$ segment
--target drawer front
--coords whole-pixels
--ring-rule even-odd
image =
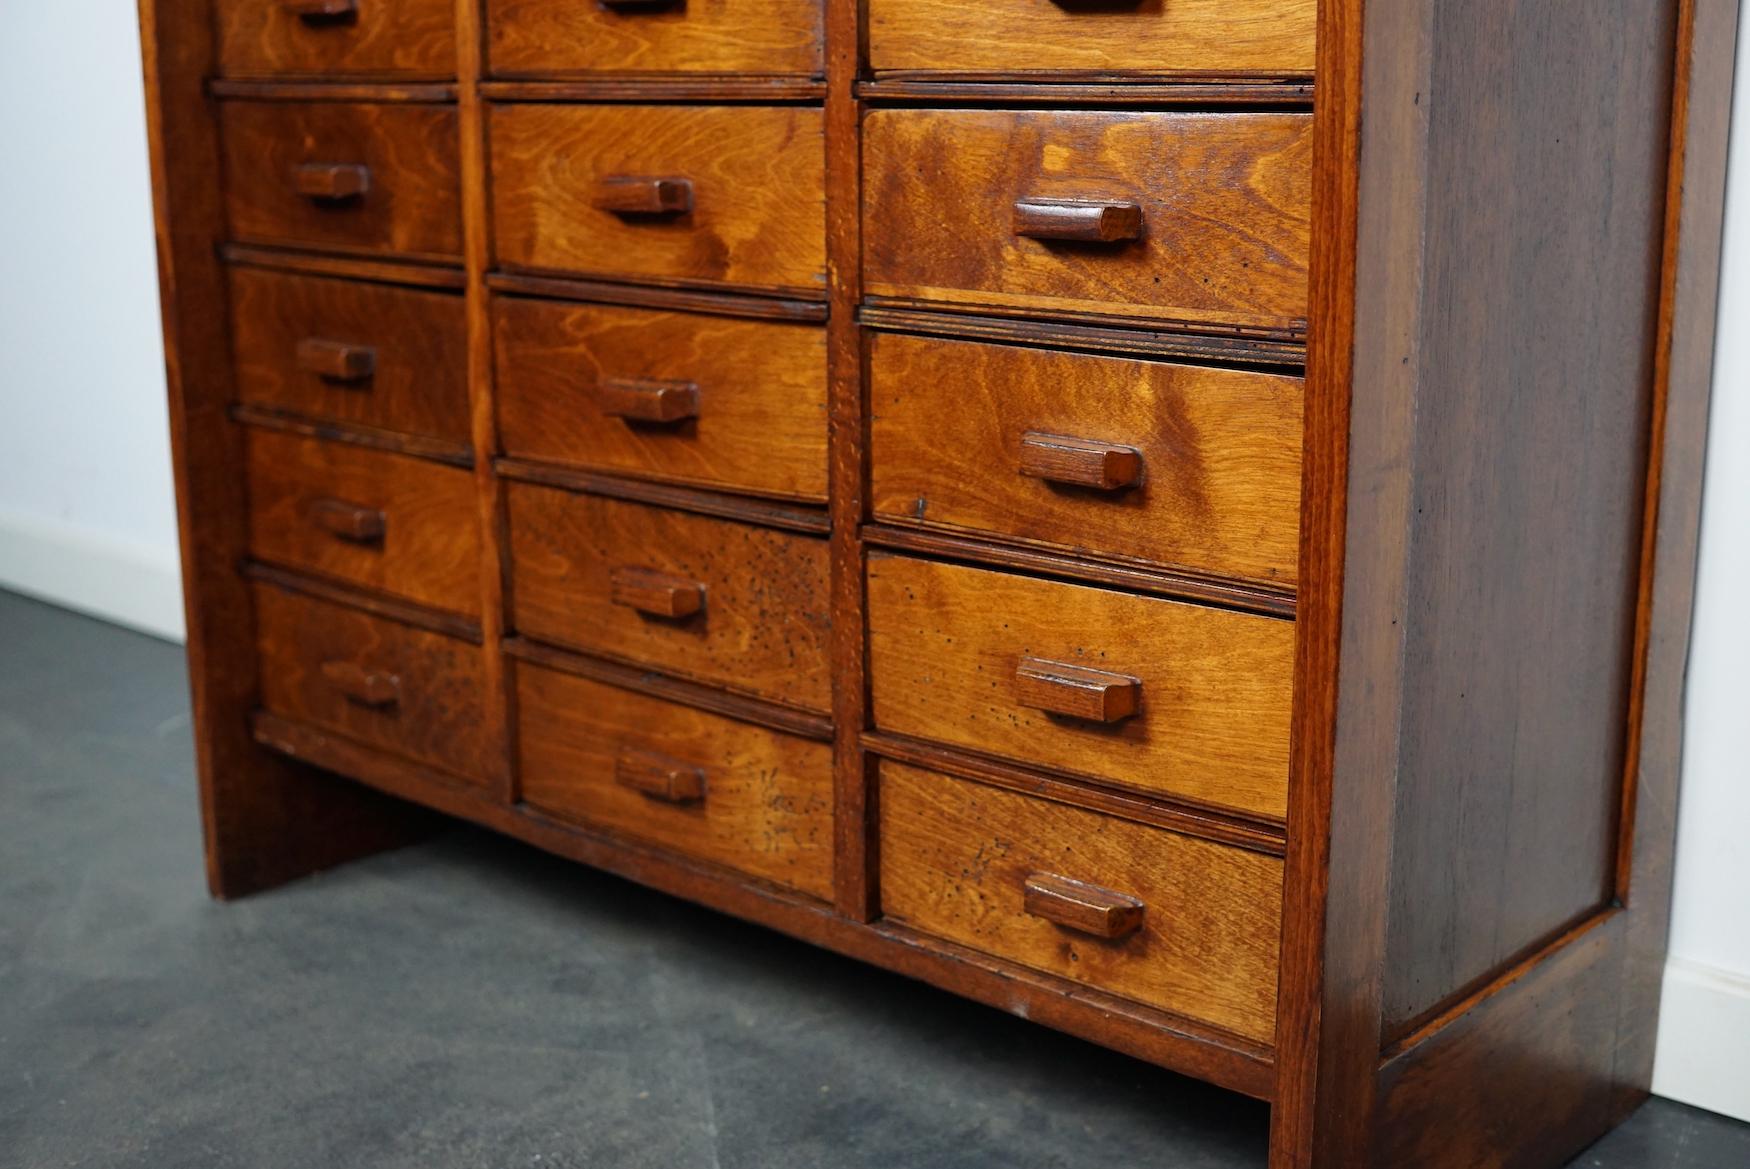
[[[470,471],[417,458],[253,428],[246,434],[251,552],[257,559],[340,580],[439,609],[477,615],[480,598],[480,551],[473,477]]]
[[[817,326],[500,297],[494,311],[500,432],[508,454],[674,482],[811,501],[826,499],[827,452],[825,332]]]
[[[868,568],[869,651],[874,722],[880,728],[1118,785],[1279,821],[1285,814],[1294,645],[1293,622],[1160,599],[876,553]]]
[[[824,290],[824,147],[822,110],[803,107],[610,106],[511,104],[491,107],[494,235],[500,263],[521,268],[779,289],[818,294]]]
[[[238,241],[319,247],[342,251],[456,261],[462,248],[457,147],[458,121],[453,105],[225,101],[219,104],[230,233]]]
[[[1067,3],[1063,0],[999,0],[971,6],[944,0],[869,0],[868,25],[871,64],[875,70],[960,72],[965,73],[1063,70],[1091,73],[1186,71],[1196,73],[1278,74],[1311,72],[1314,68],[1317,0],[1149,0],[1126,3]]]
[[[1286,585],[1296,580],[1302,432],[1302,381],[1292,377],[877,333],[871,339],[870,391],[873,510],[877,518],[910,525],[985,533],[1085,554],[1100,554]]]
[[[966,946],[1269,1043],[1274,1037],[1283,870],[1280,859],[1097,813],[884,761],[880,769],[880,874],[882,911],[887,918]]]
[[[815,74],[823,72],[823,0],[689,0],[684,5],[641,2],[579,3],[575,0],[488,0],[489,54],[492,69],[497,75],[590,73],[594,72],[683,73]]]
[[[639,504],[514,483],[508,490],[515,626],[525,636],[698,680],[801,709],[824,712],[830,708],[828,556],[825,540]]]
[[[482,781],[503,769],[490,761],[483,728],[488,724],[480,647],[265,584],[255,586],[263,706],[278,714],[464,777]]]
[[[468,444],[470,440],[465,309],[461,296],[401,287],[237,267],[229,270],[233,346],[238,398],[244,402],[306,416]]]
[[[832,753],[830,747],[520,662],[517,675],[521,791],[524,802],[558,817],[584,822],[827,899],[832,894]]]
[[[358,75],[433,78],[454,77],[457,65],[453,0],[355,0],[338,11],[323,13],[320,0],[304,3],[281,0],[216,0],[220,70],[231,77]]]
[[[1311,118],[1306,114],[881,109],[865,118],[865,291],[875,295],[1034,311],[1110,314],[1197,325],[1228,325],[1275,331],[1305,328],[1310,224]]]

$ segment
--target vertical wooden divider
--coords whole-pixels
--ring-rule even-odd
[[[876,794],[872,765],[860,743],[868,719],[865,668],[864,557],[860,531],[866,494],[866,430],[864,404],[864,346],[856,314],[861,295],[861,110],[854,90],[866,59],[861,0],[825,0],[827,84],[825,124],[829,312],[828,325],[833,715],[834,719],[835,901],[840,913],[855,921],[871,921],[878,913],[875,836]]]

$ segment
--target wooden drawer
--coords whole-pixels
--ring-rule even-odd
[[[465,446],[470,443],[466,325],[463,299],[459,295],[234,266],[229,273],[233,349],[238,397],[243,402],[311,417],[442,439]]]
[[[341,251],[457,261],[462,247],[456,110],[450,105],[310,102],[221,101],[220,125],[230,234],[238,241],[317,247]]]
[[[457,65],[453,0],[354,0],[331,14],[320,11],[325,0],[215,0],[221,73],[231,77],[353,75],[434,78],[454,77]]]
[[[498,260],[506,266],[680,282],[785,289],[817,295],[825,290],[823,113],[819,108],[509,104],[491,107],[492,202]]]
[[[1283,875],[1281,859],[1094,812],[884,761],[880,767],[880,893],[883,915],[917,930],[1201,1021],[1268,1045],[1274,1037]]]
[[[1305,328],[1310,223],[1311,119],[1309,114],[880,109],[865,117],[863,196],[865,287],[868,294],[1030,311],[1106,314],[1193,325],[1228,325],[1278,332]]]
[[[520,662],[517,677],[521,790],[523,801],[555,816],[580,821],[828,899],[832,891],[832,747]]]
[[[634,503],[514,483],[508,489],[515,628],[523,635],[633,664],[648,666],[794,707],[822,712],[830,709],[828,553],[825,540]]]
[[[499,297],[494,312],[500,433],[508,454],[681,483],[821,502],[827,497],[826,334],[819,326]]]
[[[1295,629],[1291,621],[886,554],[872,554],[868,570],[869,657],[874,721],[878,728],[1273,821],[1285,816]]]
[[[604,72],[675,73],[819,74],[823,72],[823,0],[690,0],[686,4],[616,3],[579,3],[575,0],[487,0],[490,65],[494,73],[503,76]]]
[[[876,333],[871,338],[870,382],[872,505],[876,518],[903,524],[995,535],[1033,544],[1282,584],[1296,580],[1301,452],[1302,381],[1295,377]]]
[[[269,711],[464,777],[481,780],[503,769],[488,760],[486,701],[479,646],[264,584],[254,588],[260,657],[262,703]]]
[[[969,6],[944,0],[868,0],[868,30],[871,64],[877,71],[926,71],[960,73],[1030,73],[1055,70],[1099,74],[1176,71],[1203,74],[1257,74],[1310,73],[1315,65],[1316,0],[1133,0],[1123,3],[1076,3],[1063,0],[1001,0]]]
[[[480,547],[474,483],[470,471],[413,457],[252,428],[246,434],[251,554],[259,560],[341,580],[438,609],[477,615],[480,601]]]

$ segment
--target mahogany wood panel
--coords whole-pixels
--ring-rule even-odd
[[[461,297],[410,288],[233,266],[228,273],[237,397],[240,401],[320,420],[338,421],[466,444],[469,438],[464,307]]]
[[[213,5],[218,31],[220,69],[229,77],[361,75],[432,78],[452,77],[456,72],[455,0],[358,0],[340,11],[325,14],[318,3],[297,3],[292,0],[215,0]]]
[[[400,103],[341,103],[226,100],[218,104],[230,235],[239,242],[299,245],[430,260],[457,260],[462,249],[457,115],[453,106]],[[353,197],[326,198],[300,190],[302,167],[359,166],[369,171],[367,189]]]
[[[516,667],[521,798],[530,805],[562,818],[581,821],[792,888],[824,900],[831,897],[832,853],[831,747],[525,663]],[[643,790],[629,770],[640,767],[679,772],[695,781],[694,789]]]
[[[1129,0],[1083,3],[1067,0],[996,0],[967,6],[946,0],[867,0],[870,63],[875,70],[1005,74],[1068,71],[1104,74],[1135,72],[1221,73],[1267,75],[1309,72],[1313,69],[1317,0]]]
[[[505,104],[489,107],[494,236],[501,265],[599,275],[824,293],[824,123],[817,107],[614,106]],[[669,214],[623,214],[598,206],[602,181],[622,177],[685,179],[692,187],[690,210]]]
[[[1281,819],[1286,802],[1294,631],[1291,621],[886,554],[871,554],[868,569],[869,658],[874,726],[882,730],[910,735],[1266,819]],[[1113,722],[1063,717],[1026,705],[1016,670],[1029,658],[1139,678],[1141,707],[1134,716]]]
[[[523,635],[633,664],[649,666],[797,708],[823,712],[829,710],[827,550],[823,540],[640,504],[518,483],[507,490],[514,627]],[[616,601],[615,574],[638,570],[660,573],[699,588],[702,600],[697,612],[674,619],[640,610],[623,588]]]
[[[880,871],[882,913],[893,921],[1078,982],[1083,982],[1268,1043],[1274,1032],[1282,874],[1280,859],[887,761],[880,765]],[[1062,888],[1063,878],[1097,887],[1095,896],[1140,902],[1140,921],[1119,937],[1105,937],[1106,925],[1068,927],[1058,906],[1043,915],[1035,887]]]
[[[884,521],[995,535],[1087,555],[1113,556],[1287,586],[1295,582],[1301,464],[1302,382],[1296,377],[877,333],[870,338],[871,508]],[[1101,456],[1099,475],[1077,481],[1078,466],[1039,462],[1042,448],[1062,450],[1069,439]],[[1115,483],[1108,470],[1111,453],[1129,453],[1137,468]]]
[[[486,698],[482,675],[482,650],[475,645],[260,582],[254,587],[261,658],[261,702],[267,710],[397,754],[457,776],[483,783],[502,767],[490,758],[483,725]]]
[[[252,427],[246,436],[251,554],[265,562],[306,570],[443,610],[467,614],[479,614],[480,543],[471,476],[466,470],[417,458]]]
[[[1307,313],[1307,261],[1310,229],[1311,117],[1300,113],[1213,113],[907,109],[876,109],[864,121],[865,292],[874,295],[1049,312],[1099,313],[1200,326],[1225,325],[1286,332],[1303,329]],[[1141,239],[1108,243],[1035,239],[1015,233],[1014,203],[1030,199],[1131,203],[1142,209]]]
[[[820,74],[823,70],[823,0],[660,0],[621,4],[578,3],[573,0],[486,0],[491,71],[500,76],[596,74],[613,71],[652,74]]]
[[[827,497],[826,342],[824,330],[814,326],[625,307],[556,302],[499,296],[493,306],[499,424],[507,454],[678,483],[823,503]],[[652,396],[664,393],[675,404],[688,397],[687,414],[664,422]]]

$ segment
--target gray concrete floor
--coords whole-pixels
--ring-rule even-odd
[[[1040,1169],[1263,1166],[1264,1107],[463,826],[433,840],[227,907],[204,896],[183,664],[179,648],[0,592],[0,1166],[503,1169],[791,1169]],[[1747,1169],[1750,1127],[1657,1100],[1574,1164],[1589,1169]]]

